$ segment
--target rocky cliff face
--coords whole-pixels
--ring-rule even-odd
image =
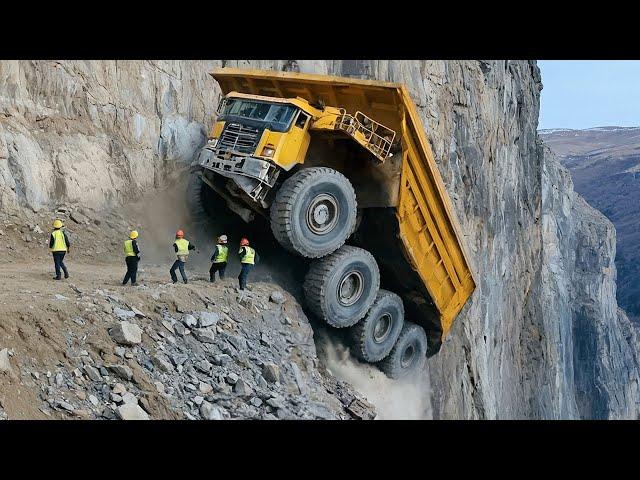
[[[569,359],[563,363],[563,374],[569,383],[567,411],[581,418],[636,418],[638,413],[638,355],[636,331],[624,312],[616,304],[616,281],[615,256],[616,234],[613,225],[599,212],[587,204],[574,190],[569,172],[562,167],[549,149],[545,148],[543,154],[543,292],[542,297],[544,318],[552,321],[547,328],[556,327],[560,333],[552,348]]]
[[[557,129],[540,131],[540,136],[558,157],[564,166],[570,170],[576,191],[614,223],[617,233],[616,264],[618,274],[617,285],[617,300],[633,321],[640,322],[640,231],[638,227],[640,214],[637,208],[640,197],[640,132],[640,127],[598,127],[584,130]]]
[[[218,89],[205,73],[211,66],[220,65],[363,76],[406,83],[417,103],[441,172],[459,218],[474,264],[478,287],[453,328],[439,355],[429,360],[424,373],[430,384],[434,418],[636,418],[638,411],[638,355],[635,330],[615,304],[615,232],[611,224],[575,194],[568,174],[541,144],[536,133],[541,81],[535,62],[489,61],[355,61],[66,62],[0,62],[0,171],[3,179],[0,200],[2,209],[29,207],[36,209],[55,200],[83,202],[95,207],[113,204],[137,192],[157,185],[177,163],[189,161],[206,136],[217,101]]]
[[[0,207],[6,210],[22,204],[37,209],[55,200],[75,202],[94,208],[113,206],[145,189],[157,186],[174,162],[190,161],[193,153],[206,139],[205,124],[209,123],[217,93],[206,73],[216,62],[110,61],[2,61],[0,66]]]

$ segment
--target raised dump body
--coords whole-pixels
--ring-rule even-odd
[[[354,325],[348,321],[330,320],[332,308],[320,298],[330,290],[319,279],[351,254],[340,245],[349,238],[373,253],[382,271],[381,285],[395,290],[404,300],[408,317],[425,328],[430,338],[430,353],[436,352],[458,314],[474,290],[475,284],[459,227],[415,105],[404,84],[286,72],[226,69],[211,72],[226,99],[199,162],[204,181],[227,199],[230,206],[240,213],[242,203],[261,215],[270,213],[273,232],[283,246],[304,256],[320,259],[313,264],[306,283],[311,309],[324,316],[328,323],[338,327]],[[342,215],[353,207],[341,196],[346,190],[331,185],[326,172],[344,177],[357,198],[358,218],[350,228],[347,220],[343,239],[324,250],[311,242],[331,235],[331,227],[339,231]],[[340,305],[345,308],[367,280],[367,272],[346,273],[337,288]],[[258,139],[242,153],[237,147],[221,151],[220,142],[239,141],[242,137],[224,133],[248,128]],[[316,190],[302,211],[289,200],[308,184]],[[293,110],[289,126],[268,120],[290,114],[273,105],[289,105]],[[296,238],[296,232],[308,228],[310,244]],[[368,316],[382,300],[367,304]],[[363,335],[364,326],[354,326],[354,335]],[[260,117],[255,112],[261,109],[270,112]],[[225,186],[213,177],[224,177]],[[329,181],[326,192],[321,192],[325,181]],[[364,314],[355,313],[357,323]],[[341,316],[334,308],[334,317]],[[253,115],[255,122],[247,120]]]

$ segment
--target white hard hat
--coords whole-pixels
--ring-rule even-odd
[[[227,236],[225,235],[221,235],[219,238],[219,242],[223,243],[227,243]]]

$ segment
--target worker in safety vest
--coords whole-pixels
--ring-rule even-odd
[[[248,275],[255,263],[259,261],[259,257],[257,253],[253,248],[249,246],[249,240],[243,237],[240,242],[240,248],[238,253],[242,267],[238,278],[239,280],[239,286],[240,290],[244,290],[246,288]]]
[[[177,282],[177,277],[175,271],[178,267],[184,283],[187,284],[188,280],[184,268],[185,263],[188,257],[190,250],[194,250],[195,246],[191,244],[188,240],[184,239],[184,234],[182,230],[178,230],[176,233],[176,241],[172,244],[177,255],[177,259],[173,264],[170,270],[171,277],[174,284]]]
[[[64,273],[64,277],[69,278],[68,271],[63,261],[65,254],[70,250],[71,243],[65,231],[62,230],[63,225],[61,219],[55,219],[53,226],[54,230],[51,234],[49,244],[49,248],[52,253],[54,262],[56,276],[52,278],[56,280],[61,280],[61,269]]]
[[[219,271],[219,278],[223,281],[228,259],[227,235],[220,235],[217,240],[217,244],[211,257],[211,261],[212,263],[209,271],[210,275],[210,282],[215,282],[215,273]]]
[[[131,280],[131,285],[136,287],[136,281],[140,250],[137,241],[139,235],[137,231],[134,230],[129,233],[129,239],[124,242],[124,250],[126,266],[127,266],[127,271],[123,280],[122,284],[126,285],[129,280]]]

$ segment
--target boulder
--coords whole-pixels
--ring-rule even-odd
[[[204,400],[200,406],[200,413],[204,420],[224,420],[227,415],[228,415],[225,409],[219,406],[210,403]]]
[[[195,329],[191,332],[195,338],[202,343],[206,343],[213,344],[215,340],[215,335],[213,331],[207,328],[203,328],[201,329]]]
[[[95,382],[99,382],[102,381],[102,377],[98,369],[90,365],[85,365],[83,368],[86,374],[89,379]]]
[[[81,213],[77,211],[72,211],[69,216],[70,219],[74,222],[78,224],[88,224],[89,222],[88,218],[84,215]]]
[[[110,365],[106,367],[120,378],[129,381],[133,378],[133,372],[131,368],[126,365]]]
[[[217,354],[219,355],[215,355],[213,359],[215,364],[216,365],[220,366],[224,366],[228,364],[232,361],[232,357],[230,355],[226,354]]]
[[[241,378],[240,378],[235,382],[234,389],[234,393],[235,393],[240,396],[250,396],[253,392],[250,386]]]
[[[113,314],[117,316],[122,319],[132,318],[136,316],[135,312],[132,310],[125,310],[119,307],[114,307],[113,312]]]
[[[5,349],[0,350],[0,373],[4,373],[6,374],[13,375],[14,373],[13,369],[11,365],[8,349],[4,348]]]
[[[182,317],[182,322],[185,326],[189,328],[193,328],[197,326],[198,325],[198,321],[194,316],[190,314],[187,314]]]
[[[133,393],[127,392],[122,395],[122,400],[124,404],[138,404],[138,399]]]
[[[122,320],[117,326],[111,329],[109,333],[113,340],[122,345],[130,346],[140,344],[142,341],[141,334],[142,336],[142,329],[136,325]]]
[[[219,320],[219,315],[215,313],[211,312],[200,312],[198,319],[198,327],[203,328],[211,326],[216,325]]]
[[[162,355],[155,355],[151,357],[151,359],[153,364],[160,370],[168,373],[173,372],[174,368],[170,361]]]
[[[120,419],[125,420],[149,420],[150,418],[148,414],[136,403],[126,403],[118,407],[116,411]]]
[[[262,373],[263,377],[269,382],[274,383],[279,381],[280,377],[280,371],[279,366],[273,363],[265,363],[263,366]]]
[[[199,391],[204,395],[206,395],[212,392],[213,391],[213,387],[210,385],[201,381],[199,384]]]
[[[279,305],[285,303],[286,299],[286,298],[282,292],[278,291],[273,291],[270,295],[269,299],[270,301]]]
[[[125,393],[126,392],[126,388],[123,384],[119,383],[116,383],[116,384],[112,390],[112,393],[120,395]]]

